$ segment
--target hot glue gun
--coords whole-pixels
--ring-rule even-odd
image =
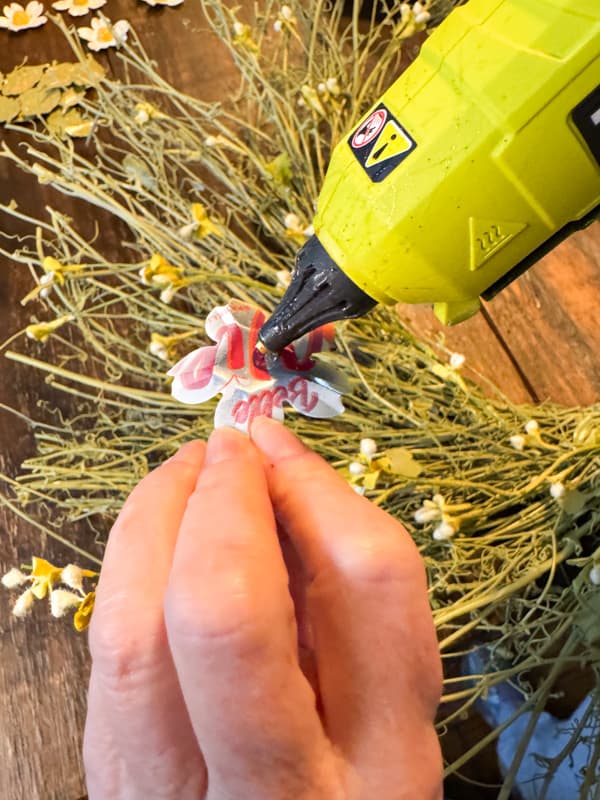
[[[284,297],[259,333],[263,348],[275,353],[308,331],[329,321],[361,316],[378,303],[432,303],[437,317],[444,323],[457,323],[478,311],[481,297],[489,299],[574,230],[585,226],[600,215],[600,0],[472,0],[453,11],[425,42],[418,57],[334,149],[318,201],[313,235],[298,253],[292,279]]]

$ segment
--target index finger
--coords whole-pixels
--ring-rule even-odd
[[[187,507],[180,530],[165,605],[168,636],[180,682],[194,729],[208,767],[210,785],[218,796],[281,796],[281,782],[289,779],[290,765],[321,762],[326,741],[316,709],[314,695],[298,664],[294,611],[260,455],[247,437],[231,429],[219,429],[210,436],[204,467]]]
[[[419,769],[439,750],[431,723],[439,700],[441,677],[440,658],[428,600],[424,565],[411,538],[397,521],[359,495],[325,461],[305,447],[291,432],[269,419],[257,417],[250,434],[267,458],[269,487],[276,517],[298,550],[308,576],[308,600],[309,618],[315,641],[315,655],[327,732],[352,762],[378,766],[377,773],[397,766],[399,752],[405,747],[404,775]],[[390,747],[398,755],[390,758]]]

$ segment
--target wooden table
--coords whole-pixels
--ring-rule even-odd
[[[496,386],[515,402],[555,401],[566,404],[589,404],[600,400],[600,327],[597,322],[600,293],[600,224],[572,237],[485,308],[482,315],[444,333],[446,347],[466,354],[467,364],[489,392]],[[88,666],[86,639],[61,620],[54,620],[40,609],[26,624],[11,618],[9,592],[0,591],[0,799],[5,800],[76,800],[84,795],[80,750]],[[110,19],[127,18],[137,29],[148,52],[158,63],[161,74],[180,88],[205,99],[218,99],[236,85],[229,60],[200,19],[198,6],[189,4],[176,9],[153,9],[132,0],[110,0]],[[71,54],[59,31],[50,23],[43,28],[15,35],[0,30],[0,71],[7,72],[29,55],[29,64],[72,59]],[[0,512],[0,568],[2,572],[38,553],[63,564],[71,557],[53,542],[39,542],[39,535],[12,514]],[[34,416],[39,398],[65,404],[65,398],[55,398],[36,372],[1,361],[0,402]],[[29,322],[28,311],[18,304],[30,285],[30,276],[23,268],[3,261],[0,267],[0,336],[2,340]],[[0,196],[3,202],[14,197],[21,207],[37,215],[56,196],[46,187],[40,187],[0,159]],[[0,468],[13,475],[22,459],[32,452],[31,434],[23,420],[0,410]],[[437,343],[442,331],[429,310],[403,307],[399,311],[418,333]],[[117,234],[104,233],[104,251],[108,254],[118,246]],[[26,230],[4,217],[1,230],[17,233]],[[117,66],[113,53],[99,57],[113,75]],[[60,198],[60,208],[68,214],[71,206],[66,198]]]

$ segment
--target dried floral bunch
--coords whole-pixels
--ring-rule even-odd
[[[70,524],[85,519],[91,536],[103,541],[126,495],[141,476],[190,438],[207,436],[212,426],[214,403],[200,409],[180,405],[171,395],[166,370],[188,351],[208,342],[198,324],[212,308],[234,298],[268,309],[281,297],[297,247],[306,239],[331,148],[398,73],[402,40],[448,12],[451,3],[382,3],[377,26],[360,23],[357,2],[349,19],[343,17],[343,4],[311,0],[283,5],[266,0],[255,18],[243,20],[217,0],[204,0],[205,15],[233,55],[243,85],[233,102],[217,106],[186,96],[160,78],[133,33],[119,52],[131,81],[101,81],[94,98],[85,97],[81,107],[94,126],[85,152],[47,128],[12,124],[30,139],[26,154],[3,149],[2,154],[45,183],[95,209],[100,219],[127,226],[128,236],[120,261],[111,261],[56,208],[46,221],[35,221],[36,235],[17,242],[12,261],[32,271],[32,290],[25,299],[34,317],[24,329],[38,349],[33,356],[16,347],[4,354],[45,374],[55,387],[79,398],[77,416],[32,422],[38,454],[24,462],[17,478],[5,477],[2,501],[49,535],[65,540]],[[381,309],[364,319],[337,326],[337,351],[322,356],[345,372],[351,384],[344,415],[327,423],[289,416],[295,430],[374,502],[405,522],[418,544],[428,567],[431,600],[446,668],[445,694],[438,725],[442,736],[492,685],[509,678],[522,689],[534,726],[564,667],[577,661],[598,676],[600,664],[597,608],[600,554],[600,408],[519,407],[488,399],[462,378],[459,354],[446,363],[404,329],[393,311]],[[459,671],[466,653],[484,644],[491,663],[485,673],[465,679]],[[446,768],[454,773],[500,731],[495,731]],[[518,752],[498,797],[508,798],[522,752]],[[579,797],[589,797],[598,756],[596,748]],[[570,754],[569,747],[544,767],[551,775]],[[33,221],[13,204],[3,207],[17,218]],[[46,358],[44,342],[51,339],[59,356]],[[64,29],[80,59],[85,59],[77,38]],[[600,715],[598,696],[587,713]]]

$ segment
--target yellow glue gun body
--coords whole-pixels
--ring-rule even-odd
[[[590,223],[600,212],[600,0],[472,0],[453,11],[423,46],[416,60],[335,148],[320,195],[314,225],[316,237],[329,258],[352,284],[375,302],[433,303],[436,315],[443,321],[454,324],[478,310],[480,296],[490,297],[577,227]],[[320,311],[310,323],[307,302],[299,302],[293,280],[271,327],[281,335],[269,337],[268,322],[260,336],[269,350],[281,345],[284,328],[290,336],[329,319],[364,314]],[[319,286],[305,287],[304,292],[317,297]],[[297,317],[283,320],[285,307]],[[296,272],[304,269],[300,252]]]

